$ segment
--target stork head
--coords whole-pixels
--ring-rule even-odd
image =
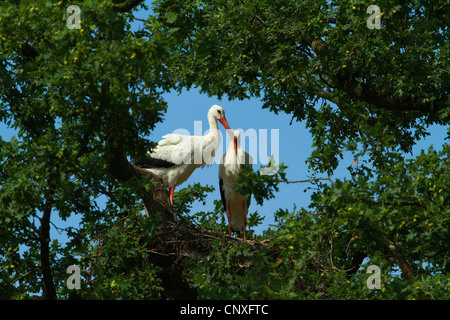
[[[231,131],[230,127],[225,117],[225,112],[223,108],[217,105],[213,105],[210,109],[208,113],[208,119],[212,119],[217,120],[222,124],[230,135],[232,139],[234,138],[233,131]]]

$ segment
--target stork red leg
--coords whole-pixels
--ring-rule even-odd
[[[174,188],[175,188],[173,185],[171,188],[170,186],[169,195],[169,199],[172,206],[173,206],[173,198]]]
[[[229,201],[227,201],[227,215],[229,226],[229,236],[231,236],[231,213]]]
[[[243,202],[243,210],[242,214],[243,226],[243,238],[245,242],[246,240],[245,226],[246,220],[246,203],[244,199]]]

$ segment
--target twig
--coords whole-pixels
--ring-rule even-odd
[[[9,285],[13,285],[16,281],[18,281],[27,276],[37,267],[33,266],[31,270],[23,274],[19,275],[13,279],[9,282]]]
[[[163,235],[172,233],[178,230],[181,223],[181,221],[179,218],[178,220],[172,228],[168,231],[163,232],[159,235]]]
[[[259,20],[265,25],[266,25],[266,23],[260,16],[256,15],[253,17],[255,17]]]
[[[148,22],[148,20],[141,19],[136,17],[131,17],[135,20],[137,20],[143,22]]]
[[[327,177],[325,178],[313,178],[302,180],[287,181],[279,180],[279,182],[283,182],[288,184],[295,183],[315,182],[321,180],[327,180],[333,184],[334,185],[335,183],[331,178]]]

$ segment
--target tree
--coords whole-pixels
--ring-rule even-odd
[[[130,16],[126,13],[137,4],[131,5],[107,1],[80,3],[82,24],[80,29],[67,27],[67,2],[23,1],[18,3],[1,2],[1,80],[2,121],[19,131],[18,136],[9,142],[2,141],[1,169],[2,254],[2,296],[18,298],[43,292],[44,298],[53,299],[68,292],[62,291],[67,266],[77,263],[86,270],[91,262],[82,259],[93,247],[89,244],[129,212],[139,212],[141,204],[135,199],[142,199],[151,210],[162,212],[161,193],[165,195],[165,189],[160,184],[145,195],[144,185],[152,186],[151,180],[128,162],[127,157],[137,157],[151,145],[143,138],[160,120],[166,107],[160,95],[173,86],[163,61],[172,40],[150,36],[149,32],[129,32]],[[71,240],[65,245],[50,240],[51,216],[56,214],[64,220],[71,215],[81,215],[81,227],[63,230]],[[98,199],[102,195],[107,197],[106,209],[99,208]],[[20,246],[25,246],[23,255],[19,253]]]
[[[381,29],[367,29],[366,1],[187,1],[156,1],[143,30],[131,31],[134,11],[144,6],[141,1],[81,1],[81,29],[66,27],[68,2],[24,1],[2,2],[0,16],[0,82],[1,120],[19,131],[17,138],[1,142],[0,163],[1,258],[0,289],[3,298],[30,298],[36,294],[48,298],[288,298],[342,299],[355,298],[448,298],[450,207],[448,197],[450,188],[448,144],[407,161],[404,155],[426,132],[429,124],[449,124],[448,4],[416,0],[407,4],[394,0],[379,1]],[[271,111],[292,114],[292,121],[305,120],[314,138],[314,150],[308,160],[315,189],[310,208],[276,211],[277,224],[247,243],[222,234],[227,228],[218,200],[215,211],[190,213],[192,202],[202,200],[213,187],[196,185],[177,191],[174,208],[169,207],[166,191],[158,179],[134,166],[129,160],[141,156],[152,144],[147,138],[166,109],[163,92],[198,86],[203,92],[232,99],[261,98]],[[274,177],[246,170],[241,177],[239,187],[242,192],[253,192],[259,204],[272,196],[279,183],[287,183],[283,165]],[[55,214],[65,220],[71,215],[81,215],[81,225],[63,230],[70,239],[66,244],[50,239],[49,232]],[[320,174],[331,176],[345,150],[351,152],[359,164],[349,168],[349,179],[320,181]],[[81,268],[84,280],[81,291],[71,291],[65,286],[67,266],[75,264]],[[380,289],[370,290],[366,285],[368,265],[378,265],[382,271]],[[261,221],[256,212],[249,217],[250,228]],[[98,205],[101,196],[107,199],[104,208]]]

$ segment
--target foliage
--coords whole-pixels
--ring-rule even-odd
[[[163,290],[158,274],[162,269],[150,262],[148,249],[153,240],[161,220],[161,216],[148,217],[132,214],[119,219],[115,224],[96,239],[96,244],[84,258],[94,262],[89,266],[86,282],[91,285],[88,290],[79,290],[85,294],[81,298],[96,299],[159,299]]]
[[[399,163],[388,172],[383,172],[377,181],[369,182],[359,177],[351,180],[338,180],[331,186],[324,184],[315,194],[311,212],[305,209],[283,210],[276,212],[277,225],[265,233],[264,241],[254,243],[255,247],[243,245],[237,246],[219,242],[214,243],[216,248],[211,259],[195,262],[190,270],[191,280],[202,298],[237,299],[244,297],[258,299],[448,299],[450,249],[449,244],[450,211],[444,190],[449,188],[449,146],[445,145],[440,153],[430,148],[427,154],[423,152],[418,158],[407,163]],[[365,270],[373,263],[382,269],[380,289],[371,290],[366,285],[369,275]],[[400,262],[410,264],[411,274],[407,273],[405,264],[399,268],[398,252],[390,250],[389,241],[400,246],[408,261]],[[364,259],[360,269],[353,274],[349,273],[355,267],[354,260],[358,255]],[[407,282],[404,277],[411,277]]]
[[[171,86],[161,60],[170,43],[167,39],[150,36],[149,31],[136,33],[130,32],[130,15],[117,13],[112,1],[86,1],[77,3],[82,9],[82,29],[70,29],[66,26],[68,1],[42,1],[1,2],[0,19],[1,50],[0,93],[1,105],[0,120],[17,131],[17,136],[9,141],[1,140],[0,163],[0,192],[2,272],[2,296],[13,298],[27,298],[29,294],[40,294],[52,299],[56,297],[56,288],[65,287],[63,280],[67,278],[66,267],[76,262],[74,256],[86,255],[90,239],[120,216],[122,212],[140,210],[137,200],[142,185],[149,181],[133,181],[117,186],[113,177],[104,170],[109,152],[104,141],[124,146],[126,154],[133,157],[144,153],[150,143],[144,138],[159,121],[166,108],[160,95]],[[81,220],[80,227],[70,227],[59,231],[69,238],[67,245],[52,240],[49,257],[41,257],[39,252],[48,250],[50,221],[56,216],[63,220],[76,216]],[[106,206],[98,205],[106,198]]]
[[[314,138],[314,151],[309,160],[311,167],[330,174],[336,167],[343,151],[352,145],[352,149],[366,150],[374,165],[381,161],[379,139],[390,138],[395,151],[410,152],[415,141],[427,135],[426,126],[432,123],[449,123],[449,54],[448,27],[445,23],[450,5],[443,2],[386,0],[376,2],[381,11],[381,29],[369,29],[366,24],[370,15],[366,13],[369,2],[362,0],[330,1],[326,0],[312,1],[235,1],[227,0],[209,1],[199,5],[199,1],[158,1],[155,10],[164,30],[179,39],[176,70],[183,86],[197,86],[210,95],[226,96],[231,99],[262,98],[265,107],[276,113],[285,112],[298,121],[305,120]]]
[[[247,166],[242,166],[235,190],[241,194],[245,195],[252,194],[258,205],[262,205],[264,200],[268,200],[275,197],[274,193],[279,190],[278,185],[280,181],[286,181],[286,173],[283,171],[287,168],[283,163],[279,164],[276,173],[269,175],[260,173],[265,169],[276,165],[270,161],[267,166],[261,166],[260,170],[256,171],[252,170],[252,168]]]
[[[17,131],[12,139],[0,141],[0,299],[153,299],[182,297],[187,291],[202,299],[449,299],[450,211],[449,144],[431,148],[414,159],[405,159],[415,143],[426,135],[429,124],[449,124],[449,78],[448,3],[417,0],[406,3],[398,0],[380,0],[382,29],[368,29],[367,0],[324,1],[229,1],[155,0],[153,11],[140,30],[131,30],[135,11],[147,7],[140,1],[0,1],[0,123]],[[162,213],[150,208],[149,216],[143,216],[142,200],[158,183],[143,175],[122,181],[110,173],[113,150],[130,160],[142,156],[152,143],[151,132],[168,107],[161,96],[168,91],[196,87],[207,94],[234,99],[260,98],[270,111],[291,114],[293,124],[304,120],[314,139],[313,151],[307,160],[311,173],[332,175],[345,151],[356,159],[346,178],[316,183],[310,207],[275,212],[276,224],[258,235],[252,230],[263,220],[256,211],[248,215],[248,242],[227,238],[227,222],[220,201],[215,199],[213,211],[191,212],[194,201],[205,202],[215,187],[195,184],[176,191],[174,209],[180,217],[180,224],[167,224]],[[273,198],[279,184],[287,181],[283,163],[276,174],[268,177],[259,171],[243,170],[236,190],[251,195],[258,204]],[[67,289],[67,266],[79,265],[83,281],[80,291]],[[82,29],[67,28],[67,7],[72,4],[81,7]],[[381,289],[367,288],[369,265],[379,265],[381,272]],[[78,219],[79,225],[65,226],[68,220]],[[68,240],[53,239],[55,230]],[[170,235],[180,237],[161,244]],[[193,237],[201,231],[205,239]],[[193,238],[180,240],[185,233]]]

